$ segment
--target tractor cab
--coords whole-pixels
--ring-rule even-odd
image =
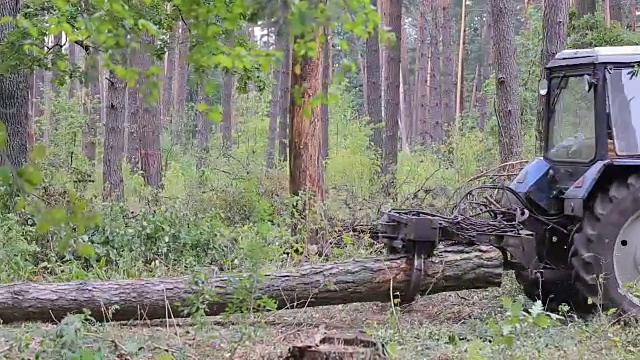
[[[640,77],[636,75],[635,65],[640,63],[640,46],[624,46],[560,51],[546,67],[546,78],[540,82],[540,95],[545,95],[543,160],[551,165],[558,188],[567,190],[577,181],[596,163],[609,160],[635,158],[640,159]]]

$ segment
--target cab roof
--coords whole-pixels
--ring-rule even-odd
[[[640,62],[640,46],[612,46],[610,47],[600,47],[581,49],[567,49],[560,52],[548,63],[546,67],[550,68],[562,66],[602,63],[631,63]]]

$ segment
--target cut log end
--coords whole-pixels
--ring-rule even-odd
[[[389,358],[385,353],[383,345],[375,341],[367,335],[361,334],[333,334],[329,335],[321,336],[319,340],[315,337],[311,340],[301,344],[295,345],[290,348],[286,358],[288,360],[322,360],[326,359],[345,360],[360,360],[364,359],[369,360],[381,360]]]

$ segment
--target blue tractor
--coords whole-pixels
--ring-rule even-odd
[[[503,252],[506,268],[514,270],[516,278],[529,298],[542,301],[551,310],[564,303],[579,312],[590,312],[595,309],[616,309],[622,314],[640,314],[640,77],[636,76],[636,64],[640,63],[640,45],[563,50],[546,67],[546,75],[540,84],[540,94],[545,95],[543,140],[543,155],[532,160],[504,190],[497,204],[512,215],[497,217],[498,209],[494,209],[494,219],[475,233],[468,231],[471,225],[461,226],[469,219],[459,216],[446,217],[417,210],[390,210],[380,221],[380,236],[392,252],[405,251],[413,262],[416,283],[424,266],[422,259],[431,254],[439,241],[449,239],[491,244]],[[420,284],[413,283],[406,292],[411,298],[419,292]]]

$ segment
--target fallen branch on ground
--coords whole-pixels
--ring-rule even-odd
[[[84,281],[64,283],[45,283],[25,282],[0,285],[0,320],[4,323],[27,321],[59,321],[68,314],[86,311],[97,321],[117,321],[159,319],[183,316],[179,305],[198,290],[192,288],[188,277],[175,278],[101,281],[92,282]],[[279,309],[309,307],[364,302],[387,302],[391,300],[391,291],[402,294],[408,282],[410,267],[404,257],[385,258],[377,257],[340,262],[308,265],[283,272],[266,275],[257,292],[276,301]],[[423,275],[421,289],[428,294],[469,289],[479,289],[500,286],[502,277],[502,257],[498,250],[488,246],[446,245],[442,243],[436,251]],[[242,275],[213,276],[205,286],[216,293],[216,299],[208,305],[206,314],[210,316],[221,314],[233,298],[233,281]]]

